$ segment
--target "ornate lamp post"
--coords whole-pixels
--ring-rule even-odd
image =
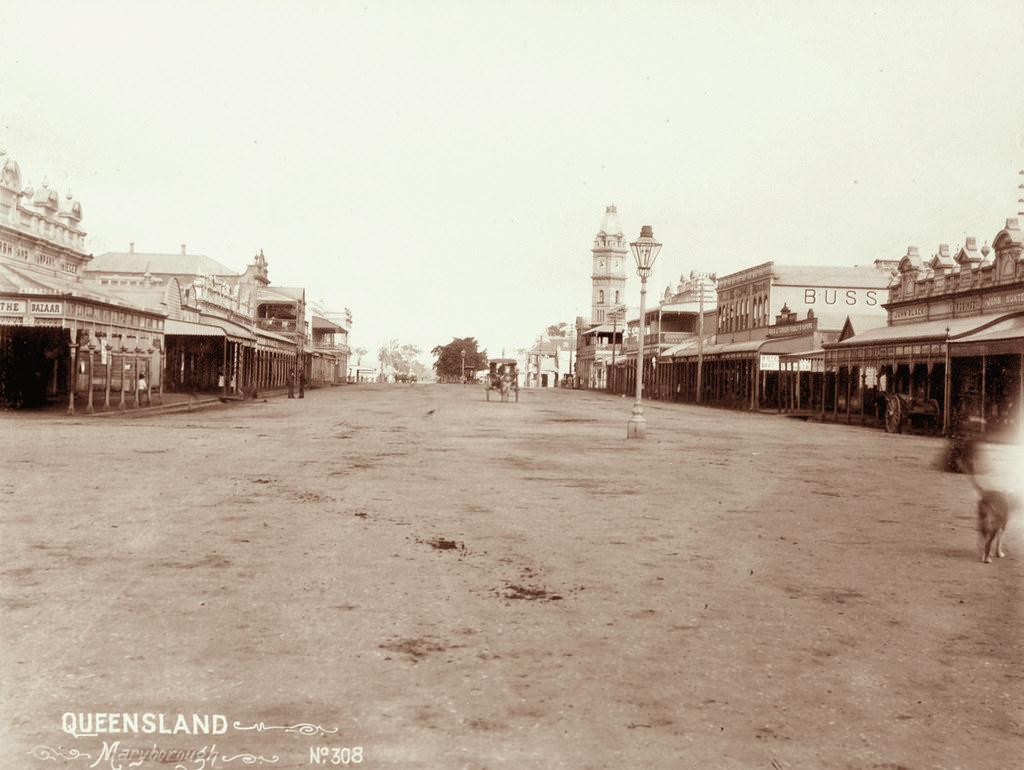
[[[120,399],[118,407],[121,411],[126,408],[125,397],[125,358],[128,348],[124,343],[124,334],[117,335],[119,341],[120,351]]]
[[[646,283],[652,272],[654,263],[663,245],[654,239],[652,226],[646,225],[642,227],[640,238],[630,244],[637,266],[637,273],[641,280],[641,291],[640,314],[638,329],[638,340],[636,382],[636,397],[631,416],[627,424],[627,438],[644,438],[646,433],[646,420],[643,414],[642,395],[645,305],[646,295]]]
[[[76,330],[72,335],[70,345],[70,367],[69,390],[69,401],[67,411],[68,415],[75,415],[75,391],[77,386],[78,376],[78,360],[79,342]]]
[[[466,384],[465,377],[465,362],[466,352],[464,348],[461,352],[461,367],[462,365],[461,381],[464,386]]]
[[[141,363],[140,359],[143,349],[137,345],[134,349],[132,376],[132,386],[134,393],[134,404],[135,408],[139,408],[142,404],[141,400],[141,396],[138,385],[138,381],[141,373]]]
[[[93,400],[94,396],[93,392],[94,380],[94,352],[98,347],[90,340],[86,346],[88,350],[88,379],[89,381],[87,399],[88,397],[86,412],[90,414],[94,413],[94,409]]]
[[[165,374],[165,368],[164,349],[160,339],[154,339],[152,343],[159,355],[158,360],[158,372],[159,380],[158,391],[159,403],[163,405],[163,386]],[[152,382],[149,387],[152,389]]]

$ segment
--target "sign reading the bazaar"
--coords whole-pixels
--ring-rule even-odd
[[[0,314],[5,315],[23,315],[25,311],[25,302],[20,300],[0,299]]]
[[[30,306],[32,315],[63,315],[63,303],[59,302],[39,301],[31,301]]]

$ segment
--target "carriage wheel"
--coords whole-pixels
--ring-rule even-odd
[[[901,402],[897,396],[887,395],[886,400],[885,427],[887,433],[901,433],[903,418]]]

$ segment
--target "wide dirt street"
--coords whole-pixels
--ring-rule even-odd
[[[648,438],[626,441],[629,400],[578,391],[521,392],[520,403],[485,402],[482,387],[423,385],[348,387],[149,418],[0,414],[2,661],[0,665],[0,768],[186,768],[359,766],[373,768],[1006,768],[1020,766],[1024,736],[1023,527],[1011,525],[1006,558],[984,566],[975,552],[974,493],[967,477],[939,472],[940,439],[686,406],[648,404]],[[987,479],[1006,461],[1004,447],[985,446]]]

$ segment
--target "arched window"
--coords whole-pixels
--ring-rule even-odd
[[[599,290],[599,303],[602,304],[605,302],[605,295],[603,290]]]

